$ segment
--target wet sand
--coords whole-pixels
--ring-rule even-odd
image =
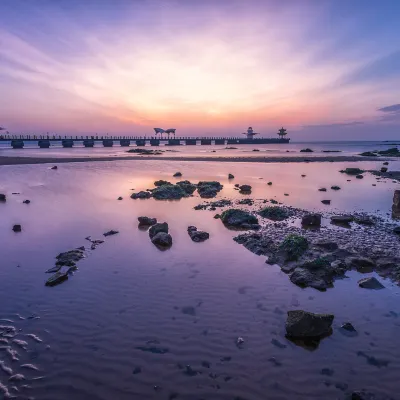
[[[175,161],[228,162],[276,163],[323,162],[347,162],[378,161],[376,157],[346,156],[317,156],[309,157],[305,156],[291,157],[212,157],[205,156],[203,157],[171,156],[151,156],[144,155],[142,156],[127,156],[123,157],[119,156],[97,157],[67,157],[63,158],[53,157],[44,158],[34,157],[11,157],[0,156],[0,166],[5,165],[18,165],[41,164],[80,163],[78,162],[108,161],[113,160],[120,161],[124,160],[128,161],[137,160],[149,160],[154,161],[158,160],[167,161]],[[379,158],[379,161],[386,161],[386,158]]]

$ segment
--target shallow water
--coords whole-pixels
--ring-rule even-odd
[[[303,156],[306,158],[310,158],[318,156],[354,156],[366,151],[383,150],[396,146],[387,142],[369,141],[362,142],[360,141],[344,141],[340,142],[337,141],[333,142],[294,142],[287,144],[241,144],[227,145],[167,146],[163,145],[156,147],[146,146],[146,148],[165,151],[159,157],[219,157],[294,157]],[[107,156],[112,157],[116,156],[120,157],[136,155],[128,152],[129,148],[120,146],[119,141],[115,140],[113,148],[104,148],[100,142],[97,142],[93,148],[85,148],[81,142],[74,143],[74,148],[63,148],[60,142],[52,142],[51,147],[47,149],[42,149],[38,148],[37,142],[26,142],[24,149],[12,149],[9,141],[0,142],[0,156],[43,157],[92,157]],[[311,153],[302,153],[299,151],[306,148],[310,148],[314,151]],[[136,145],[133,141],[130,147],[135,149]]]
[[[177,201],[133,200],[129,198],[132,188],[138,190],[152,187],[155,179],[177,180],[171,175],[178,170],[190,181],[216,179],[225,185],[219,197],[242,198],[232,187],[237,183],[253,185],[253,198],[274,198],[292,206],[326,210],[320,199],[332,198],[331,208],[342,211],[363,210],[385,216],[389,213],[394,189],[400,186],[387,180],[385,184],[368,175],[361,181],[337,172],[352,163],[296,164],[197,163],[181,162],[121,161],[60,165],[56,172],[45,165],[1,166],[0,193],[7,193],[7,202],[1,204],[0,236],[2,260],[0,270],[0,320],[0,325],[9,325],[21,330],[15,338],[28,342],[27,351],[13,343],[10,348],[18,351],[20,361],[12,361],[6,351],[0,350],[0,359],[17,374],[23,374],[26,380],[17,384],[20,398],[53,399],[272,399],[343,399],[347,392],[363,388],[397,397],[400,366],[400,324],[399,287],[385,280],[386,290],[370,291],[357,288],[359,273],[351,272],[348,279],[337,281],[334,289],[321,293],[311,289],[301,289],[290,283],[286,275],[232,240],[236,233],[228,230],[214,216],[215,212],[192,210],[202,200],[197,196]],[[285,339],[286,310],[299,308],[335,314],[333,333],[312,352]],[[118,230],[119,234],[105,238],[105,242],[78,263],[79,269],[69,280],[53,288],[45,287],[45,270],[53,266],[57,253],[88,244],[84,237],[103,239],[102,233],[112,229]],[[136,228],[139,215],[148,215],[169,223],[174,243],[170,250],[161,252],[150,242],[147,233]],[[189,224],[210,232],[210,241],[193,244],[186,231]],[[357,337],[345,337],[337,328],[349,320],[360,333]],[[7,373],[0,368],[0,381],[13,394]],[[376,169],[381,163],[356,163],[359,168]],[[14,233],[11,229],[16,222],[22,225],[22,233]],[[239,336],[244,338],[245,344],[240,348],[234,343]],[[337,184],[343,188],[336,192],[328,188]],[[23,364],[32,364],[40,370],[27,369]],[[232,172],[236,178],[230,182],[225,177]],[[328,187],[327,193],[317,192],[320,186]],[[31,204],[22,204],[23,199],[31,199]],[[394,162],[390,168],[399,169]],[[23,383],[32,387],[23,389]]]

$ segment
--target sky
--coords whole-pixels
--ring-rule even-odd
[[[381,140],[400,139],[400,0],[91,0],[0,0],[0,124],[11,133],[25,133],[151,135],[154,127],[177,128],[177,135],[218,135],[237,136],[251,126],[266,137],[274,137],[281,126],[286,127],[292,140]]]

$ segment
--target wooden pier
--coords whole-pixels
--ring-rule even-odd
[[[130,145],[143,146],[149,145],[154,146],[166,145],[168,146],[191,145],[221,145],[250,144],[254,145],[261,144],[282,144],[289,143],[290,139],[286,138],[252,138],[252,139],[237,137],[175,137],[171,138],[153,137],[123,136],[112,137],[106,136],[51,136],[29,135],[2,135],[0,138],[0,143],[8,142],[13,149],[22,149],[26,143],[36,143],[39,148],[48,148],[59,145],[65,148],[73,148],[75,144],[86,147],[95,147],[95,145],[100,145],[106,147],[113,147],[115,143],[123,147],[129,147]]]

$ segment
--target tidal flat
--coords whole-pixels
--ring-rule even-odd
[[[397,377],[400,371],[400,289],[395,275],[377,268],[380,258],[398,259],[400,238],[394,231],[400,224],[392,215],[393,196],[399,185],[398,181],[364,172],[362,179],[338,172],[351,167],[379,171],[383,161],[319,163],[196,162],[159,160],[59,163],[56,170],[49,164],[0,166],[0,191],[7,199],[0,202],[0,234],[2,258],[0,272],[0,397],[48,399],[230,399],[234,400],[283,399],[347,399],[359,392],[360,398],[396,399],[398,395]],[[323,290],[296,284],[277,256],[274,263],[268,265],[273,252],[291,234],[305,236],[314,259],[326,257],[338,249],[349,251],[342,258],[356,257],[370,258],[375,265],[370,268],[345,268],[344,274]],[[329,334],[311,343],[288,338],[287,312],[295,310],[334,315]],[[176,200],[133,199],[131,194],[155,188],[154,181],[188,182],[217,181],[222,185],[211,198],[200,197],[202,190]],[[239,209],[257,217],[259,228],[252,230],[233,229],[214,216],[230,209]],[[167,223],[172,245],[161,249],[153,244],[146,225],[139,227],[138,218],[143,216]],[[77,249],[74,269],[68,272],[68,278],[52,288],[44,284],[60,260],[63,268],[72,266],[60,254]],[[310,213],[321,215],[320,226],[305,229],[301,219]],[[363,278],[374,278],[384,286],[380,291],[358,286]],[[266,242],[249,244],[247,239],[235,240],[239,235],[259,235]],[[331,223],[334,216],[353,216],[347,223]],[[316,242],[334,242],[338,248],[318,248]],[[400,161],[390,161],[389,170],[400,171]],[[261,216],[259,211],[267,207],[279,207],[284,213],[270,209]],[[12,229],[20,224],[20,232]]]

